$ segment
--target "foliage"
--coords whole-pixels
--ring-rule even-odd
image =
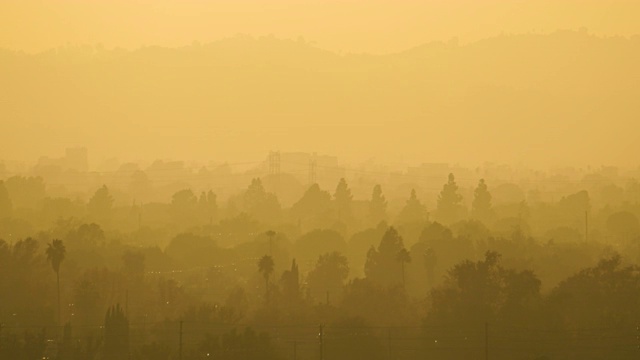
[[[387,217],[387,201],[385,197],[382,193],[382,189],[379,184],[374,186],[372,193],[371,199],[369,205],[369,219],[372,224],[376,225],[383,221],[386,221]]]
[[[367,254],[367,258],[365,266],[365,272],[366,278],[376,284],[383,286],[390,286],[402,284],[402,270],[404,262],[398,260],[398,254],[404,250],[403,239],[393,227],[389,227],[382,238],[377,248],[371,248]]]
[[[437,219],[445,224],[451,224],[458,220],[460,220],[463,214],[462,197],[458,191],[458,186],[455,180],[454,174],[449,174],[447,183],[444,186],[438,197],[436,213]]]
[[[122,309],[119,304],[109,308],[105,317],[104,327],[105,331],[104,340],[104,359],[109,360],[116,360],[125,358],[129,356],[130,347],[129,328],[129,322]]]
[[[416,223],[421,224],[428,220],[428,213],[425,206],[421,203],[417,196],[415,189],[412,189],[410,197],[403,208],[400,212],[397,219],[397,224],[411,224]]]
[[[93,219],[101,221],[105,221],[109,218],[113,206],[114,200],[108,189],[106,185],[102,185],[94,194],[89,201],[87,205],[88,212]]]
[[[322,302],[328,300],[325,296],[335,299],[340,299],[342,295],[344,284],[349,274],[349,266],[347,258],[338,252],[331,252],[319,256],[314,268],[309,273],[307,279],[309,294],[315,302]]]
[[[474,198],[472,203],[472,207],[471,216],[486,223],[492,220],[493,216],[492,206],[491,202],[492,198],[484,179],[481,179],[477,187],[474,192]]]
[[[341,178],[337,186],[334,194],[334,198],[337,214],[338,220],[343,221],[350,220],[351,215],[351,209],[353,196],[350,189],[347,184],[345,179]]]

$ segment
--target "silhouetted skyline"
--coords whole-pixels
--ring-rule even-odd
[[[640,168],[640,106],[640,2],[624,0],[402,0],[163,0],[145,1],[9,0],[0,2],[0,320],[0,360],[358,360],[503,360],[636,359],[640,353]]]

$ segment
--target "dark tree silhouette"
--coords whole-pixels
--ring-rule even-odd
[[[328,192],[321,189],[318,184],[312,184],[303,195],[291,208],[292,212],[301,218],[305,218],[319,215],[330,209],[331,203],[331,196]]]
[[[376,225],[381,222],[386,220],[387,216],[386,209],[387,211],[387,201],[385,197],[382,193],[382,189],[380,185],[376,185],[373,189],[372,195],[369,206],[369,217],[372,223],[372,224]]]
[[[427,220],[428,216],[427,210],[417,197],[415,189],[412,189],[410,196],[405,205],[399,214],[397,219],[397,223],[402,224],[409,224],[422,223]]]
[[[338,219],[342,221],[349,218],[351,209],[351,205],[353,196],[344,178],[341,178],[336,188],[334,195]]]
[[[216,213],[218,209],[218,198],[216,194],[211,190],[205,192],[200,192],[200,196],[198,199],[198,204],[204,212],[212,215]]]
[[[540,296],[540,281],[530,270],[518,271],[502,267],[500,263],[501,256],[497,252],[487,251],[484,259],[476,262],[466,260],[454,266],[449,272],[443,285],[432,290],[433,309],[427,317],[427,323],[431,325],[440,324],[480,324],[486,321],[492,321],[497,318],[522,321],[531,314],[531,306],[535,305]]]
[[[468,259],[476,257],[472,241],[468,238],[463,236],[455,236],[449,228],[437,222],[433,222],[424,228],[417,243],[411,247],[411,254],[424,254],[431,247],[433,252],[429,256],[432,261],[427,263],[427,275],[428,285],[432,286],[440,281],[447,270],[464,259]]]
[[[265,298],[267,302],[269,302],[270,288],[269,279],[274,270],[275,265],[272,256],[266,255],[260,259],[258,263],[258,267],[259,271],[265,279]]]
[[[462,197],[458,192],[458,186],[455,181],[455,178],[453,174],[449,174],[448,181],[444,186],[438,197],[437,204],[437,211],[438,219],[446,224],[453,223],[460,218],[462,210]]]
[[[489,220],[492,205],[491,203],[492,197],[488,189],[484,179],[481,179],[477,187],[474,192],[474,198],[472,204],[472,216],[477,219],[485,221]]]
[[[213,219],[216,217],[218,209],[217,204],[217,197],[215,193],[211,190],[207,192],[203,191],[200,195],[198,202],[198,206],[201,213],[204,217],[211,224],[213,224]]]
[[[308,279],[309,289],[312,297],[316,299],[323,299],[328,292],[334,294],[334,298],[341,297],[345,279],[347,279],[349,272],[349,268],[348,259],[344,256],[337,252],[325,253],[319,257],[313,270],[309,271]]]
[[[109,308],[105,317],[104,334],[104,360],[114,360],[127,359],[129,355],[129,322],[120,305],[118,304],[110,308]]]
[[[4,183],[12,202],[14,209],[21,208],[37,209],[41,205],[46,196],[46,186],[43,178],[39,176],[30,177],[18,176],[14,176],[7,179]]]
[[[407,248],[403,248],[398,252],[397,257],[397,261],[399,261],[401,265],[402,278],[402,282],[403,288],[405,288],[406,290],[405,271],[405,264],[411,262],[411,258],[410,253],[405,249]]]
[[[271,222],[276,219],[281,209],[278,199],[275,194],[269,193],[266,191],[260,178],[254,178],[249,186],[242,196],[240,205],[242,210],[259,220],[265,222]]]
[[[73,347],[74,343],[72,339],[72,331],[71,324],[68,322],[64,325],[63,330],[62,340],[59,344],[57,358],[62,360],[69,359],[73,358]]]
[[[145,268],[145,257],[144,253],[137,251],[126,251],[122,256],[125,274],[132,280],[139,283],[143,280],[144,276]]]
[[[65,257],[66,253],[66,249],[62,241],[58,239],[56,239],[49,243],[46,252],[47,259],[51,264],[52,268],[56,274],[57,286],[58,317],[58,324],[62,323],[61,322],[61,310],[60,287],[60,281],[59,272],[61,264]]]
[[[189,225],[194,224],[197,219],[198,199],[191,189],[184,189],[177,192],[172,195],[171,204],[172,215],[174,219],[176,219],[179,224]]]
[[[425,250],[424,255],[424,259],[425,269],[427,273],[427,285],[430,290],[435,284],[435,272],[437,264],[437,254],[433,248],[430,247]]]
[[[373,247],[368,251],[365,267],[365,274],[368,279],[377,284],[384,286],[392,286],[402,282],[402,265],[398,261],[398,255],[404,247],[403,240],[395,228],[390,227],[383,236],[377,249]]]
[[[299,269],[295,259],[293,259],[292,264],[290,270],[286,270],[282,275],[281,281],[283,290],[283,295],[288,303],[293,303],[299,300],[300,296]]]
[[[87,207],[90,215],[94,217],[95,219],[104,220],[108,217],[111,211],[114,202],[113,198],[110,194],[109,190],[105,184],[97,190],[89,201]]]
[[[198,200],[195,195],[191,189],[185,189],[177,192],[172,195],[171,204],[173,206],[180,210],[184,210],[184,208],[190,208],[194,207]]]
[[[611,325],[614,318],[617,327],[623,327],[634,328],[636,319],[640,316],[640,310],[637,305],[637,300],[640,296],[640,266],[623,264],[623,259],[619,254],[615,253],[610,256],[602,259],[594,266],[584,269],[564,280],[549,293],[549,315],[567,328],[594,327]]]

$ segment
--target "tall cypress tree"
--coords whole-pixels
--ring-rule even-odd
[[[412,189],[411,194],[405,205],[398,215],[397,223],[402,224],[411,224],[422,223],[428,219],[428,213],[425,206],[421,203],[417,196],[415,189]]]
[[[437,203],[437,214],[438,220],[446,224],[453,223],[461,217],[463,208],[462,207],[462,197],[458,192],[458,187],[453,174],[449,174],[447,183],[443,187],[443,189],[440,193]]]
[[[479,183],[477,187],[474,192],[474,198],[472,204],[472,215],[473,217],[482,221],[488,221],[492,213],[491,204],[492,197],[489,191],[484,179],[480,179]]]
[[[348,186],[345,179],[341,178],[336,188],[334,196],[335,201],[336,205],[336,209],[338,213],[338,219],[342,221],[346,221],[350,216],[351,206],[353,195],[352,197],[351,191]]]
[[[377,184],[373,189],[372,196],[369,206],[369,216],[373,224],[376,225],[381,222],[386,220],[387,215],[386,212],[387,206],[387,202],[385,197],[382,193],[381,185]]]
[[[105,319],[104,350],[104,359],[109,360],[114,360],[127,359],[129,355],[129,322],[120,305],[118,304],[108,309]]]

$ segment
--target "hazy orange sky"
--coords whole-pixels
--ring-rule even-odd
[[[542,164],[617,164],[637,167],[638,140],[640,37],[630,35],[640,34],[640,0],[206,0],[0,0],[0,48],[34,53],[65,45],[73,46],[39,56],[0,51],[0,159],[34,159],[41,155],[56,156],[70,146],[87,146],[94,159],[117,157],[125,159],[162,158],[246,160],[263,157],[269,150],[322,152],[338,155],[343,159],[407,159],[414,161],[481,163],[485,160]],[[97,50],[96,57],[82,55],[95,47],[74,47],[86,44],[128,48],[129,52]],[[350,52],[389,53],[415,49],[386,56],[343,56]],[[145,45],[159,45],[173,49],[139,48]],[[435,40],[446,43],[413,48]],[[307,41],[280,41],[302,37]],[[460,46],[448,41],[458,37]],[[190,46],[196,41],[209,46]]]
[[[585,26],[592,33],[603,35],[628,35],[640,33],[640,23],[637,16],[640,11],[640,1],[635,0],[327,0],[72,0],[1,0],[0,5],[0,47],[32,52],[67,44],[77,45],[101,43],[108,47],[134,48],[143,45],[177,46],[190,44],[194,41],[208,42],[240,33],[254,35],[272,34],[278,37],[297,38],[299,35],[325,49],[349,52],[387,52],[401,50],[433,40],[448,40],[457,36],[461,42],[473,41],[503,33],[551,32],[560,29],[578,29]]]

